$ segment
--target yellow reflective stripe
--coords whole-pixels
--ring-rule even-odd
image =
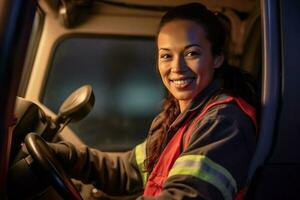
[[[225,168],[218,164],[214,162],[205,156],[203,155],[185,155],[177,159],[168,175],[170,177],[176,175],[192,175],[213,185],[221,192],[225,200],[232,200],[234,195],[237,191],[237,186],[236,182],[232,176]]]
[[[142,143],[137,146],[136,145],[135,151],[135,155],[137,164],[143,181],[143,186],[147,185],[146,184],[146,182],[148,178],[148,173],[147,173],[145,168],[144,161],[146,158],[146,141]]]

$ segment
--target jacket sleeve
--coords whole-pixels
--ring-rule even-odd
[[[218,105],[211,109],[197,125],[193,131],[191,139],[188,146],[175,162],[169,173],[167,180],[164,185],[161,194],[157,198],[147,197],[139,197],[139,200],[150,200],[154,199],[159,200],[167,199],[174,200],[184,200],[188,199],[209,200],[233,199],[237,192],[245,186],[248,169],[255,147],[255,129],[250,119],[234,104]]]
[[[143,184],[140,172],[136,162],[135,149],[127,152],[119,153],[107,153],[84,146],[79,147],[67,142],[62,142],[60,143],[50,143],[50,146],[53,150],[56,156],[70,177],[80,180],[84,183],[90,183],[110,195],[129,195],[141,193],[143,189]]]
[[[144,162],[146,155],[146,141],[138,145],[133,149],[131,151],[119,153],[112,153],[102,152],[96,149],[93,149],[86,146],[76,146],[68,142],[64,141],[59,143],[49,143],[50,148],[53,150],[57,158],[70,177],[80,180],[84,183],[94,184],[93,185],[109,195],[129,195],[133,197],[142,193],[148,176],[144,166]],[[149,132],[152,132],[156,130],[161,120],[161,115],[158,115],[152,122]]]

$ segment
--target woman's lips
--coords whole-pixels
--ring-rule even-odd
[[[185,78],[181,79],[176,79],[170,80],[171,84],[175,87],[179,89],[185,88],[187,87],[193,82],[194,78]]]

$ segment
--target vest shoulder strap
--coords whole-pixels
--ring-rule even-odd
[[[190,141],[193,131],[195,127],[207,112],[213,107],[218,106],[216,105],[227,104],[233,102],[235,102],[241,109],[251,120],[257,130],[256,113],[256,111],[254,107],[253,107],[244,100],[242,98],[229,96],[229,97],[212,102],[205,106],[204,108],[196,118],[195,118],[190,126],[187,131],[185,138],[184,145],[184,149],[186,149]]]

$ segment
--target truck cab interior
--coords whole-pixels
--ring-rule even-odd
[[[66,140],[78,145],[87,145],[104,151],[119,152],[130,149],[144,140],[152,119],[158,111],[165,92],[155,68],[155,36],[160,18],[165,11],[174,6],[193,1],[185,0],[154,0],[148,1],[126,0],[29,0],[25,2],[20,0],[3,0],[0,4],[0,90],[3,94],[0,98],[0,120],[1,124],[0,151],[1,172],[0,177],[1,199],[79,199],[130,199],[130,197],[111,197],[91,185],[86,185],[77,180],[70,180],[47,148],[45,141],[50,142]],[[260,97],[259,130],[256,152],[249,170],[249,189],[245,199],[295,199],[300,185],[296,183],[300,175],[300,156],[296,149],[299,147],[299,119],[293,116],[300,108],[297,102],[300,97],[297,75],[299,61],[297,57],[296,48],[299,43],[299,28],[296,24],[300,7],[298,0],[243,0],[198,0],[218,15],[230,30],[228,57],[229,64],[239,67],[252,75],[257,83]],[[34,161],[40,164],[30,166]],[[50,167],[54,162],[56,167]]]

